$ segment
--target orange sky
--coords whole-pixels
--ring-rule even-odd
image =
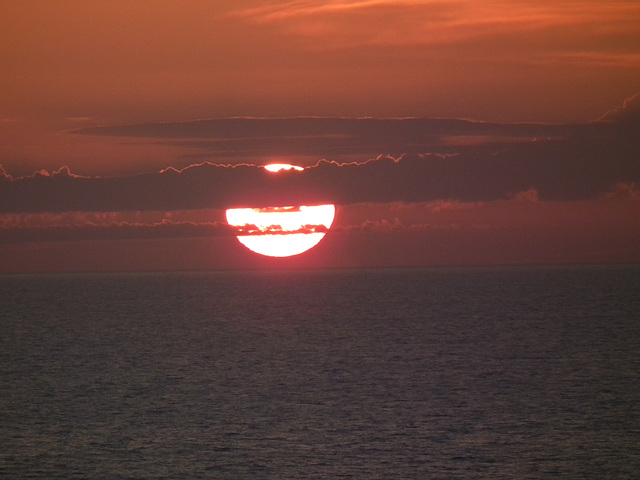
[[[59,132],[78,126],[236,116],[376,116],[461,117],[489,121],[582,122],[592,120],[640,90],[640,5],[637,1],[565,0],[508,1],[484,0],[336,0],[332,1],[192,0],[183,3],[172,0],[58,0],[54,2],[4,0],[0,2],[0,161],[16,175],[42,168],[54,169],[66,163],[87,174],[131,172],[135,161],[147,166],[149,155],[170,162],[173,152],[164,149],[129,147],[93,139],[71,138]]]
[[[501,121],[587,121],[636,92],[640,81],[640,4],[635,1],[570,0],[503,1],[489,0],[366,0],[328,1],[192,0],[184,3],[171,0],[61,0],[53,2],[1,1],[0,61],[3,66],[1,97],[2,115],[8,119],[92,118],[99,122],[185,119],[241,115],[420,116],[463,117]]]
[[[0,163],[8,177],[27,176],[42,169],[52,172],[67,164],[71,173],[89,176],[128,176],[207,162],[228,163],[285,161],[313,166],[319,160],[363,162],[384,154],[429,153],[472,155],[475,142],[527,142],[546,133],[514,133],[503,127],[489,133],[473,128],[385,142],[356,143],[353,131],[330,130],[289,139],[281,133],[265,140],[225,124],[224,136],[184,137],[179,122],[236,117],[414,117],[465,118],[504,124],[512,122],[583,124],[598,118],[640,91],[640,4],[636,0],[620,1],[582,0],[336,0],[332,1],[196,0],[72,0],[40,1],[0,0]],[[445,252],[448,241],[427,229],[404,238],[406,248],[429,244],[431,249],[415,255],[415,264],[508,262],[580,261],[637,261],[639,253],[626,243],[640,223],[631,212],[637,210],[637,179],[629,161],[638,145],[610,141],[629,169],[586,200],[570,207],[557,199],[541,198],[546,214],[521,213],[536,223],[540,235],[555,228],[558,253],[528,254],[525,244],[502,256],[488,253],[499,237],[485,238],[470,231],[459,256]],[[64,252],[87,250],[87,259],[103,244],[71,243],[12,243],[5,245],[0,271],[38,270],[45,258],[67,258]],[[180,262],[144,260],[144,239],[113,242],[104,251],[113,253],[110,265],[140,264],[143,269],[179,267]],[[361,211],[329,245],[352,245],[351,226],[380,221],[394,222],[392,207],[378,204],[379,216],[344,204],[342,212]],[[632,191],[609,217],[595,205],[615,189],[617,183]],[[584,255],[572,251],[569,238],[585,238],[593,228],[614,233],[599,236],[601,249],[584,239]],[[144,133],[85,129],[142,123],[151,125]],[[596,165],[610,161],[603,156],[584,169],[575,158],[576,176],[602,176]],[[351,254],[332,250],[335,264],[368,264],[377,254],[358,260],[347,260]],[[504,229],[526,233],[517,216],[502,216]],[[86,269],[102,267],[75,259],[51,269]],[[372,236],[370,252],[384,250],[389,238]],[[379,262],[411,264],[412,260],[396,253]],[[153,240],[171,252],[184,239]],[[13,212],[3,212],[0,227],[15,226]],[[197,238],[204,250],[227,240]],[[521,181],[510,194],[541,188]],[[152,129],[163,124],[172,125],[173,131],[156,136]],[[471,216],[461,220],[462,229],[483,223]],[[216,266],[193,253],[193,265]],[[554,208],[576,222],[558,221]],[[626,255],[607,254],[623,243]],[[618,219],[604,229],[604,218]],[[444,192],[443,201],[460,200]],[[572,225],[572,235],[557,224]],[[127,217],[123,212],[110,212],[118,219]],[[252,256],[236,264],[251,265]],[[637,112],[638,98],[628,111]]]

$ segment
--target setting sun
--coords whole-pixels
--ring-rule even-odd
[[[257,208],[245,208],[227,209],[226,215],[229,225],[237,227],[240,233],[237,237],[240,242],[252,251],[264,255],[278,257],[290,256],[300,254],[316,245],[323,237],[332,224],[335,214],[335,205],[320,205],[318,206],[283,207]]]
[[[286,164],[276,163],[278,164],[269,164],[264,166],[264,168],[270,172],[274,173],[278,172],[282,170],[290,170],[292,169],[296,171],[301,171],[305,169],[303,167]]]
[[[226,210],[227,223],[238,230],[237,238],[241,243],[254,252],[263,255],[277,257],[283,257],[297,255],[306,251],[318,244],[330,227],[333,222],[335,214],[335,206],[331,204],[312,206],[285,206],[261,208],[232,208]],[[285,170],[293,170],[300,171],[304,168],[287,164],[272,164],[263,166],[267,170],[274,173]]]

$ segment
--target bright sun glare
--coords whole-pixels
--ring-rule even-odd
[[[240,242],[252,251],[266,256],[281,257],[296,255],[305,252],[319,243],[331,226],[335,216],[335,205],[328,204],[313,206],[293,206],[258,208],[233,208],[226,211],[227,223],[239,230],[237,237]],[[301,172],[302,167],[285,164],[271,164],[263,167],[271,172],[294,169]]]
[[[265,169],[271,172],[278,172],[282,170],[289,170],[293,169],[297,171],[303,171],[304,169],[303,167],[291,165],[289,164],[270,164],[264,166]]]

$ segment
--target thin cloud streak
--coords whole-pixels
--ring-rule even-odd
[[[416,1],[364,1],[312,2],[304,1],[239,10],[232,15],[260,25],[277,25],[293,35],[313,38],[322,37],[325,41],[321,47],[314,44],[314,48],[341,48],[362,46],[443,45],[511,38],[530,49],[548,48],[549,44],[537,38],[543,33],[557,39],[555,51],[580,52],[589,44],[602,45],[608,50],[621,39],[638,38],[637,24],[640,20],[640,6],[635,2],[599,2],[595,1],[513,2],[492,1],[480,2],[470,0]],[[502,48],[502,52],[507,53],[509,49]],[[378,25],[387,25],[382,30]]]
[[[389,234],[393,233],[430,234],[446,232],[465,232],[492,231],[498,233],[509,230],[535,231],[549,228],[571,232],[575,229],[596,228],[601,232],[622,232],[626,235],[632,234],[640,225],[640,185],[623,184],[618,186],[608,195],[596,200],[577,202],[541,202],[535,189],[518,193],[508,200],[476,202],[442,201],[419,203],[366,203],[343,206],[334,225],[330,229],[332,235],[363,233]],[[112,212],[100,223],[76,219],[74,224],[61,222],[58,215],[40,215],[39,222],[17,221],[0,223],[0,244],[10,244],[99,240],[164,239],[230,237],[242,235],[283,233],[277,225],[265,230],[253,225],[233,227],[220,220],[205,222],[184,220],[178,212],[173,219],[148,223],[123,221],[124,213]],[[328,229],[319,225],[306,225],[290,233],[327,233]],[[186,218],[190,212],[182,212]]]
[[[65,226],[32,227],[12,228],[0,228],[0,244],[83,241],[88,240],[118,240],[141,239],[192,238],[220,236],[233,236],[237,235],[237,231],[223,222],[202,223],[182,222],[172,222],[167,221],[155,224],[143,224],[117,223],[98,225],[89,223],[81,225]]]
[[[84,128],[68,131],[73,135],[136,138],[142,142],[146,139],[168,146],[190,149],[194,158],[198,156],[233,159],[264,157],[305,156],[313,158],[312,164],[319,158],[342,160],[335,157],[360,156],[357,160],[361,161],[378,156],[381,152],[397,156],[407,153],[459,153],[464,146],[483,144],[515,143],[534,139],[569,135],[589,135],[594,127],[587,125],[566,126],[533,124],[501,124],[454,119],[406,118],[346,118],[324,117],[268,118],[242,117],[181,122],[147,123]]]
[[[184,222],[199,224],[207,224],[224,220],[224,211],[219,210],[199,209],[198,210],[148,211],[107,211],[103,212],[89,211],[68,211],[53,213],[12,213],[0,214],[0,229],[21,228],[75,227],[84,225],[107,226],[120,224],[143,225]]]

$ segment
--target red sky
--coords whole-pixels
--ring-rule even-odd
[[[64,0],[52,2],[0,0],[0,165],[0,272],[163,269],[316,267],[526,263],[638,262],[640,225],[640,99],[640,48],[640,5],[637,1],[561,0],[550,1],[398,0],[274,1]],[[334,227],[317,248],[292,260],[263,259],[246,251],[224,227],[224,208],[274,194],[319,197],[336,202],[340,209]],[[240,170],[209,165],[262,164],[278,160],[310,167],[281,188],[260,179],[258,166]],[[470,122],[426,119],[474,119]]]

